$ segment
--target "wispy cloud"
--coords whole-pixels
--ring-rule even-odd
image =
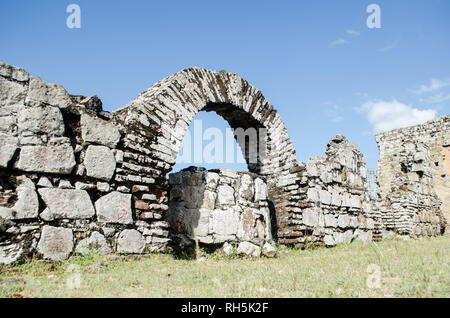
[[[336,122],[334,123],[340,122],[344,120],[344,118],[342,115],[342,108],[337,105],[333,105],[326,110],[326,115],[331,122]],[[323,103],[326,105],[331,105],[331,103],[327,102]]]
[[[352,29],[350,29],[346,31],[348,35],[355,36],[359,36],[360,34],[360,32]]]
[[[398,40],[395,41],[382,48],[378,49],[379,52],[387,52],[394,49],[395,48],[396,48],[399,42]]]
[[[379,132],[388,131],[393,129],[406,127],[423,123],[434,118],[436,115],[436,109],[430,109],[420,110],[409,105],[404,104],[394,99],[391,101],[371,101],[365,103],[356,110],[367,113],[367,118],[374,128],[375,132]]]
[[[355,95],[356,96],[363,99],[367,99],[369,96],[369,94],[365,92],[356,92]]]
[[[340,45],[342,45],[348,43],[348,41],[342,38],[339,38],[333,41],[329,44],[330,47],[334,47]]]
[[[442,103],[446,101],[450,100],[450,94],[446,94],[441,92],[442,93],[440,93],[423,98],[420,98],[420,102],[426,103],[429,104],[435,104]]]
[[[437,79],[431,79],[430,84],[428,85],[423,84],[416,90],[409,90],[412,92],[416,94],[421,94],[436,91],[442,88],[450,85],[450,82]]]

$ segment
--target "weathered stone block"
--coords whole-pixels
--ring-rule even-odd
[[[318,212],[314,209],[306,209],[303,214],[303,223],[307,226],[314,227],[318,225],[319,217]]]
[[[372,231],[363,231],[359,229],[356,229],[353,235],[355,240],[364,242],[365,243],[371,242],[372,240]]]
[[[337,227],[338,223],[338,221],[336,217],[334,215],[330,214],[325,214],[324,217],[324,224],[326,227],[330,227],[334,228]]]
[[[14,82],[6,79],[0,76],[0,113],[2,116],[9,115],[16,113],[22,108],[24,107],[24,102],[26,95],[26,87],[20,83]]]
[[[241,214],[241,220],[239,225],[238,236],[239,240],[249,241],[253,240],[255,236],[255,224],[257,217],[253,209],[251,208],[245,208],[243,212]]]
[[[146,245],[146,241],[144,237],[137,231],[132,229],[126,229],[121,232],[117,240],[117,252],[123,254],[140,254],[144,253]]]
[[[249,242],[242,242],[240,243],[239,244],[237,250],[238,255],[244,255],[254,257],[260,257],[261,252],[261,248],[258,246]]]
[[[83,254],[87,254],[92,251],[99,254],[104,255],[111,254],[112,250],[109,243],[101,233],[94,231],[89,238],[84,239],[79,242],[75,250],[78,253]]]
[[[87,143],[92,143],[106,146],[110,148],[115,148],[117,144],[120,140],[121,135],[118,128],[111,123],[103,120],[102,119],[85,114],[83,114],[81,118],[82,138]]]
[[[219,174],[212,172],[207,172],[205,176],[205,180],[206,184],[207,187],[212,189],[216,189],[216,188],[218,184],[219,178]]]
[[[341,206],[342,200],[341,196],[338,191],[334,190],[332,192],[332,197],[331,204],[335,206]]]
[[[308,176],[313,177],[319,177],[320,173],[320,171],[318,170],[316,162],[310,159],[306,164],[306,169]]]
[[[334,238],[337,244],[338,243],[342,243],[347,244],[351,243],[351,242],[353,238],[353,232],[352,230],[348,230],[342,233],[340,232],[335,232],[334,234]]]
[[[338,218],[338,226],[341,228],[347,228],[350,224],[350,219],[348,215],[346,214],[340,214]]]
[[[253,200],[254,192],[253,182],[252,178],[248,175],[244,173],[241,177],[241,185],[238,192],[240,197],[241,197],[246,200]]]
[[[235,204],[234,191],[234,190],[231,186],[227,185],[219,185],[218,188],[217,203],[220,205],[231,205]]]
[[[149,203],[146,203],[148,202],[137,200],[139,201],[135,201],[135,208],[141,210],[145,210],[143,211],[149,210],[150,206],[149,207]]]
[[[95,202],[95,206],[99,222],[111,223],[124,224],[132,224],[133,222],[131,206],[131,194],[126,194],[115,191],[102,197]]]
[[[133,185],[132,187],[132,191],[133,193],[142,192],[149,192],[150,190],[151,189],[147,186],[139,185]]]
[[[3,62],[0,62],[0,76],[2,76],[6,78],[10,78],[16,81],[22,82],[26,82],[29,78],[29,74],[24,69],[16,67],[17,66],[10,65]]]
[[[312,202],[316,202],[319,201],[319,193],[317,189],[313,188],[309,188],[307,191],[307,197],[308,201]]]
[[[358,209],[362,208],[361,207],[361,201],[360,197],[356,195],[352,195],[350,199],[350,207]]]
[[[233,209],[229,209],[225,210],[215,210],[211,212],[212,231],[216,234],[225,236],[228,235],[234,235],[237,233],[239,224],[239,214]]]
[[[57,84],[53,84],[47,83],[38,78],[31,77],[29,83],[29,88],[27,96],[25,101],[26,105],[31,106],[41,106],[46,105],[55,106],[61,108],[66,108],[71,105],[72,105],[72,101],[69,95],[66,91],[61,85]]]
[[[225,242],[222,247],[221,250],[223,253],[223,254],[228,256],[232,254],[233,250],[233,245],[228,242]]]
[[[53,216],[54,219],[59,219],[63,218],[72,219],[78,219],[91,218],[96,214],[90,198],[87,192],[83,190],[64,189],[48,188],[40,188],[38,191]]]
[[[40,178],[37,184],[38,187],[52,188],[53,186],[53,185],[49,179],[46,177],[44,176]]]
[[[50,106],[43,106],[41,107],[28,107],[21,110],[18,115],[18,122],[19,134],[27,133],[36,134],[45,134],[57,136],[64,136],[65,128],[63,118],[59,108]]]
[[[333,236],[331,235],[325,235],[324,238],[324,244],[327,246],[335,246],[336,244],[336,242]]]
[[[366,219],[367,225],[367,229],[371,230],[375,228],[375,223],[373,219],[372,218],[368,218]]]
[[[39,204],[38,197],[36,193],[34,183],[29,179],[25,177],[21,177],[19,180],[20,184],[16,190],[18,199],[13,208],[12,209],[12,218],[17,220],[24,219],[38,218]]]
[[[116,164],[115,157],[112,151],[108,148],[104,146],[94,146],[90,145],[87,150],[84,161],[84,163],[87,172],[87,176],[107,181],[111,179],[114,174],[116,168]]]
[[[322,204],[329,205],[331,204],[331,195],[328,191],[324,190],[319,190],[319,195],[320,201]]]
[[[268,199],[268,192],[266,183],[260,178],[256,178],[255,181],[255,200],[256,202],[266,200]]]
[[[17,163],[16,168],[23,171],[62,174],[70,174],[76,164],[72,146],[65,145],[63,146],[22,146],[19,159]]]
[[[7,168],[9,163],[13,157],[18,147],[18,138],[1,135],[0,136],[0,167],[3,168]]]
[[[51,212],[49,208],[47,208],[39,215],[42,220],[49,222],[54,221],[55,219],[54,215]]]
[[[263,255],[265,255],[267,257],[271,258],[275,257],[276,253],[276,249],[269,243],[267,242],[265,243],[264,244],[262,250]]]
[[[55,227],[46,225],[43,228],[39,242],[37,246],[37,250],[45,258],[57,261],[63,260],[68,258],[72,252],[73,248],[73,234],[71,229],[59,227]]]

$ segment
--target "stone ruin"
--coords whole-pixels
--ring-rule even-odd
[[[154,252],[171,252],[180,237],[211,245],[239,244],[238,252],[255,256],[261,251],[273,257],[273,242],[302,248],[309,244],[331,246],[356,240],[369,241],[382,239],[390,231],[409,236],[436,235],[444,231],[445,222],[440,205],[442,200],[448,208],[448,171],[441,177],[443,164],[449,160],[439,157],[437,148],[448,147],[449,117],[443,117],[428,126],[378,135],[380,162],[378,171],[379,197],[375,200],[369,196],[364,159],[357,146],[341,135],[335,135],[327,146],[324,157],[315,157],[304,163],[296,161],[296,153],[280,116],[260,92],[237,74],[196,68],[185,69],[153,85],[128,104],[111,113],[103,111],[101,100],[94,96],[87,97],[71,95],[60,85],[47,83],[28,74],[25,70],[0,62],[0,264],[10,264],[34,255],[55,261],[64,259],[75,253],[86,253],[92,249],[100,253],[142,254]],[[215,112],[227,120],[232,129],[263,128],[266,133],[259,135],[257,151],[244,140],[237,140],[248,163],[249,172],[192,168],[168,176],[174,164],[184,136],[195,115],[202,110]],[[423,131],[429,132],[430,138],[423,138]],[[251,155],[258,160],[250,162]]]
[[[383,218],[383,231],[388,237],[392,232],[415,237],[436,235],[444,232],[447,220],[450,216],[450,116],[442,116],[430,121],[424,124],[383,133],[376,136],[380,154],[378,166],[377,182],[379,186],[379,194],[381,198],[380,210]]]

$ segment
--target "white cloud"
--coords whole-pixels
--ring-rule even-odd
[[[409,90],[417,94],[421,94],[430,92],[438,90],[449,85],[450,85],[450,82],[446,82],[438,79],[431,79],[431,81],[429,85],[422,85],[416,90]]]
[[[395,41],[384,47],[378,50],[380,52],[386,52],[391,50],[397,47],[397,46],[399,42],[397,39],[396,41]]]
[[[359,111],[367,113],[367,117],[370,123],[374,126],[375,132],[379,132],[388,131],[393,129],[406,127],[423,123],[434,118],[436,115],[436,110],[432,109],[420,110],[404,104],[395,100],[389,101],[372,101],[364,103],[358,110]]]
[[[346,31],[347,33],[348,34],[354,36],[359,36],[360,34],[360,32],[355,30],[350,29]]]
[[[329,46],[332,47],[345,44],[349,42],[348,41],[342,38],[339,38],[335,40],[330,43]]]

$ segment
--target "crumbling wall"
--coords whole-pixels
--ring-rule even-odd
[[[380,202],[373,202],[368,195],[364,159],[357,146],[338,134],[327,145],[325,157],[314,157],[305,164],[297,161],[295,150],[280,116],[260,91],[236,74],[223,71],[218,72],[199,68],[188,68],[157,83],[142,93],[134,100],[111,114],[102,110],[102,102],[95,96],[86,97],[69,95],[62,86],[48,83],[30,76],[25,70],[0,62],[0,263],[12,263],[32,254],[55,260],[67,258],[74,252],[85,253],[92,249],[104,254],[112,252],[138,254],[156,251],[169,251],[169,230],[197,237],[213,244],[224,241],[241,240],[242,249],[253,255],[259,253],[257,243],[270,240],[271,230],[279,243],[304,247],[307,243],[331,245],[356,239],[367,241],[380,239],[382,229],[393,230],[413,236],[434,235],[441,233],[445,222],[439,208],[441,198],[443,210],[448,212],[449,177],[444,168],[448,151],[449,129],[449,115],[423,125],[377,135],[380,152],[379,174]],[[252,148],[245,140],[240,143],[251,173],[224,171],[186,171],[173,175],[170,188],[166,176],[174,164],[183,138],[194,116],[201,110],[214,111],[228,121],[232,128],[264,130],[264,134],[258,135],[257,148]],[[202,221],[208,219],[209,225],[192,226],[190,210],[195,210]],[[167,220],[181,216],[184,221],[170,229]],[[223,215],[235,217],[230,223],[217,224]],[[214,178],[218,177],[217,189],[209,182]],[[261,251],[273,256],[273,247]],[[169,188],[172,200],[169,213]],[[254,155],[256,162],[248,161]]]
[[[413,236],[434,235],[441,233],[445,230],[446,221],[450,216],[450,177],[446,171],[445,164],[445,151],[450,139],[450,116],[442,116],[430,121],[424,124],[382,133],[376,136],[380,154],[378,165],[377,181],[381,200],[381,209],[383,221],[383,228],[387,236],[391,230],[401,234]]]
[[[246,241],[261,246],[266,242],[271,240],[271,228],[267,186],[264,178],[252,173],[220,169],[206,171],[205,169],[192,167],[169,175],[170,190],[169,209],[167,220],[170,225],[171,235],[184,235],[192,239],[196,239],[202,243],[211,244],[234,243]]]
[[[292,181],[290,169],[295,161],[295,151],[280,116],[259,91],[236,74],[195,68],[186,69],[155,84],[130,103],[111,114],[102,110],[101,102],[96,96],[89,97],[69,95],[61,85],[44,83],[41,79],[32,77],[24,70],[1,62],[0,67],[0,121],[2,125],[0,161],[1,229],[0,253],[2,263],[13,262],[26,255],[39,254],[46,258],[61,259],[80,249],[78,245],[103,246],[108,250],[124,253],[142,253],[167,250],[168,236],[168,224],[164,221],[168,206],[168,183],[166,175],[174,164],[182,140],[193,117],[201,110],[214,111],[225,118],[233,128],[264,128],[267,133],[258,140],[263,147],[257,149],[257,163],[248,163],[251,170],[267,180],[271,201],[282,222],[292,216],[285,208],[290,201],[285,189]],[[249,145],[242,145],[245,157],[253,155]]]
[[[306,164],[298,163],[298,174],[301,178],[297,185],[301,194],[302,214],[296,214],[295,232],[289,239],[280,241],[283,243],[292,244],[301,247],[308,243],[321,244],[332,246],[338,243],[349,243],[355,239],[367,242],[380,239],[380,215],[374,202],[369,195],[366,177],[365,161],[357,146],[349,142],[343,135],[335,135],[326,147],[326,157],[312,157]]]
[[[168,225],[163,219],[163,212],[168,209],[164,181],[156,185],[143,157],[124,143],[123,139],[128,130],[112,114],[102,111],[101,101],[96,97],[70,96],[61,85],[47,83],[38,78],[30,77],[25,70],[0,62],[0,263],[12,263],[28,255],[39,254],[46,258],[57,260],[66,258],[74,252],[86,253],[90,247],[103,253],[115,251],[122,253],[142,253],[167,249]]]

